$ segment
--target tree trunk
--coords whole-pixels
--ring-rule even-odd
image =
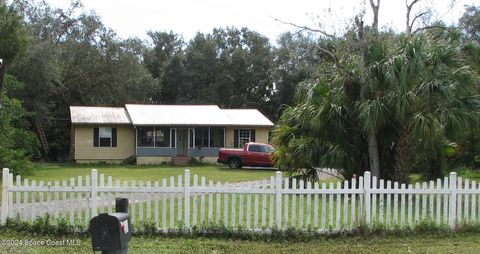
[[[411,139],[409,130],[406,126],[402,126],[400,131],[399,131],[394,150],[395,154],[394,155],[394,176],[395,180],[401,183],[407,183],[409,179],[410,168],[411,166],[412,154]]]
[[[378,144],[376,136],[376,132],[373,128],[369,130],[368,137],[368,148],[370,165],[370,169],[372,176],[375,176],[380,177],[380,161],[379,157]]]
[[[5,60],[0,59],[0,108],[2,108],[2,94],[4,83],[4,78],[6,70],[6,64]]]

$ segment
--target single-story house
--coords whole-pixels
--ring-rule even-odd
[[[70,110],[72,127],[71,132],[71,153],[74,160],[78,163],[100,162],[119,163],[132,156],[136,157],[138,164],[156,164],[164,162],[177,162],[181,165],[191,157],[201,158],[205,161],[212,162],[216,161],[219,149],[223,147],[230,148],[237,148],[248,142],[257,142],[268,143],[270,130],[274,124],[256,109],[221,109],[215,105],[148,105],[128,104],[123,107],[97,107],[71,106]]]

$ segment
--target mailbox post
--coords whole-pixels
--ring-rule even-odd
[[[128,210],[128,199],[124,198],[116,198],[116,204],[115,213],[108,214],[106,213],[100,214],[90,220],[90,229],[93,251],[102,251],[102,254],[128,254],[128,243],[131,238],[133,228],[129,219]]]

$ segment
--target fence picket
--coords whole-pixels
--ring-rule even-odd
[[[299,194],[299,202],[298,219],[298,225],[299,229],[302,229],[303,227],[304,219],[303,214],[304,216],[304,196],[303,194]],[[305,184],[303,180],[300,180],[299,183],[299,188],[300,190],[304,190]]]
[[[162,230],[163,232],[167,232],[167,196],[166,192],[162,192],[162,209],[161,207],[162,213]],[[196,215],[195,211],[196,206],[195,207],[195,201],[193,206],[194,210],[192,226],[195,226],[196,224]],[[167,181],[164,177],[162,180],[162,188],[167,188]],[[194,187],[196,186],[195,183],[195,174],[194,179]],[[196,194],[194,197],[194,201],[195,199],[195,198]]]
[[[68,207],[69,206],[64,206],[61,210],[61,215],[65,223],[66,221],[67,223],[66,217],[67,219],[67,214],[66,207]],[[65,192],[62,192],[62,202],[65,202],[63,203],[68,204],[67,197],[67,192],[63,191]],[[67,182],[68,181],[64,180],[62,182],[62,186],[65,190],[67,187]],[[27,192],[25,192],[25,197],[27,197]],[[26,205],[25,206],[26,208]]]
[[[474,193],[472,194],[471,213],[471,217],[470,221],[473,223],[476,223],[476,196],[478,196]],[[472,185],[471,187],[472,191],[475,191],[477,189],[476,186],[476,181],[472,181]]]
[[[112,205],[113,197],[112,192],[108,192],[107,197],[107,211],[108,213],[112,213]],[[107,183],[108,187],[112,189],[113,185],[113,180],[112,176],[108,176],[107,179]],[[120,187],[119,185],[117,186]],[[117,182],[119,183],[119,181]]]
[[[420,220],[420,196],[421,195],[417,194],[415,196],[415,223],[416,225],[419,224]],[[417,182],[415,185],[415,190],[420,190],[420,183]]]
[[[200,221],[201,225],[205,225],[206,220],[205,219],[205,192],[203,192],[201,193],[200,202],[201,206],[200,207]],[[203,190],[206,186],[206,181],[205,177],[201,177],[201,186]]]
[[[351,212],[350,227],[350,231],[351,229],[352,231],[356,224],[356,196],[354,192],[351,195]],[[354,177],[351,182],[351,189],[354,190],[356,189],[356,178]]]
[[[333,229],[334,225],[334,220],[333,216],[334,204],[333,194],[329,194],[329,219],[328,223],[329,229]],[[329,188],[330,190],[334,189],[334,184],[332,183],[330,183]]]
[[[379,195],[379,205],[378,210],[379,214],[378,218],[379,220],[379,224],[382,225],[384,224],[384,194],[382,193],[380,194]],[[379,181],[379,188],[381,192],[384,188],[384,181],[385,180],[381,179]]]
[[[85,214],[84,221],[85,225],[88,225],[90,218],[90,208],[88,200],[89,198],[92,199],[92,197],[90,197],[88,192],[85,192],[85,198],[81,200],[85,205]],[[90,189],[90,175],[86,175],[85,178],[85,187],[88,189]]]
[[[134,193],[132,193],[130,198],[131,206],[131,214],[132,224],[136,225],[136,197]],[[137,182],[133,181],[131,183],[131,188],[136,188],[136,183]],[[124,181],[124,186],[127,187],[128,187],[128,182],[126,181]]]
[[[19,216],[21,210],[20,207],[20,193],[21,192],[17,191],[15,193],[15,205],[16,203],[15,212],[15,216]],[[16,186],[19,187],[21,186],[21,177],[22,176],[18,175],[16,177]]]
[[[149,191],[147,195],[146,202],[146,210],[147,208],[146,216],[146,220],[149,225],[152,221],[151,216],[151,211],[152,195],[150,191]],[[151,190],[151,181],[147,180],[149,181],[146,181],[146,188],[149,190]]]
[[[216,224],[219,225],[221,220],[221,195],[222,194],[218,193],[216,195]],[[221,183],[219,182],[217,182],[217,189],[220,189],[221,187]],[[257,212],[257,208],[255,208],[256,213]]]
[[[59,193],[57,190],[54,194],[54,221],[56,225],[58,224],[59,214],[59,208],[60,210],[59,201]],[[54,181],[54,187],[57,188],[59,187],[59,181]],[[19,201],[18,199],[17,201]]]
[[[80,224],[81,224],[82,218],[82,200],[83,200],[81,192],[78,192],[77,197],[77,205],[78,209],[77,210],[77,223]],[[78,176],[77,181],[77,185],[80,189],[82,186],[83,178],[82,176]],[[43,203],[43,194],[41,197],[41,203]],[[43,181],[42,182],[41,180],[40,185],[43,186]]]
[[[263,194],[262,197],[262,217],[261,224],[262,228],[265,228],[266,226],[266,219],[267,201],[267,194]],[[267,183],[266,179],[263,179],[262,182],[262,189],[265,190],[267,189]]]
[[[436,224],[439,225],[441,224],[441,194],[438,193],[441,191],[441,187],[442,183],[441,184],[441,179],[437,179],[437,183],[436,190],[437,188],[436,201]]]
[[[412,194],[408,194],[407,200],[408,206],[407,224],[409,228],[413,228],[412,211],[413,213],[413,196]],[[413,185],[411,184],[409,184],[408,187],[409,190],[411,190],[413,189]]]
[[[182,193],[177,193],[178,197],[177,210],[177,219],[178,225],[180,225],[185,221],[181,218],[183,218],[183,198]],[[183,185],[183,179],[182,175],[178,175],[177,180],[177,187],[181,189]],[[158,198],[155,199],[158,200]]]
[[[157,193],[154,193],[155,197],[154,198],[154,217],[155,225],[156,229],[159,229],[159,193],[155,192]],[[154,184],[155,189],[159,190],[159,181],[155,181]],[[181,216],[181,214],[179,217],[180,220]]]
[[[392,186],[390,185],[392,184],[390,180],[388,180],[387,183],[386,188],[388,193],[386,199],[387,199],[386,208],[386,228],[389,229],[391,228],[391,219],[392,221],[391,212],[391,191],[390,191]]]
[[[399,190],[398,186],[398,182],[394,182],[393,185],[393,194],[394,202],[393,200],[394,205],[393,212],[393,225],[396,229],[397,228],[399,227],[398,220],[399,216],[398,215],[398,190]]]
[[[27,191],[23,192],[24,195],[23,196],[23,214],[22,219],[26,221],[28,220],[28,196],[29,196]],[[27,187],[29,186],[28,181],[28,179],[24,179],[24,186]],[[66,192],[63,193],[66,194]]]
[[[272,228],[274,224],[274,220],[275,208],[274,203],[275,199],[275,195],[274,194],[270,194],[269,197],[269,204],[270,202],[269,211],[269,227]],[[275,186],[275,180],[274,176],[271,176],[270,179],[270,184],[269,188],[270,190],[274,190]],[[234,194],[233,194],[231,195],[236,195]]]
[[[461,193],[457,193],[457,207],[456,216],[456,220],[458,224],[462,224],[462,195]],[[458,177],[457,180],[458,181],[457,186],[457,190],[462,190],[463,188],[463,179],[462,177]]]
[[[251,229],[251,195],[249,192],[247,195],[246,213],[246,229],[249,230]],[[249,181],[247,184],[247,188],[251,190],[252,189],[252,185]]]
[[[231,227],[234,228],[236,227],[236,195],[237,194],[233,193],[231,195]],[[235,188],[234,184],[233,186],[232,184],[232,188]]]
[[[244,220],[243,216],[244,214],[244,196],[243,194],[239,194],[239,207],[238,222],[239,226],[243,228],[244,224],[243,222]],[[244,184],[243,186],[242,184],[241,188],[245,188]]]
[[[69,207],[70,225],[74,225],[74,212],[75,192],[70,192],[69,195]],[[76,179],[72,178],[70,180],[70,188],[73,189],[75,188],[75,180]],[[35,192],[33,192],[32,195],[32,203],[34,206],[35,202]],[[35,213],[35,210],[32,210],[32,220]],[[34,179],[32,182],[32,187],[34,187],[35,181]]]
[[[255,192],[255,199],[253,205],[254,209],[253,218],[253,229],[257,230],[258,228],[258,194],[259,193]],[[259,185],[258,181],[255,181],[255,191],[258,191]]]
[[[209,192],[208,197],[208,224],[210,227],[213,223],[214,222],[213,217],[213,193],[211,192]],[[209,185],[208,185],[210,189],[214,189],[213,188],[214,185],[213,180],[209,180]]]
[[[427,194],[425,194],[427,190],[427,183],[425,182],[423,182],[422,189],[424,192],[424,194],[422,194],[422,221],[423,223],[427,223]]]
[[[291,205],[291,227],[295,228],[296,226],[296,219],[297,221],[296,214],[296,194],[292,194],[291,197],[292,200]],[[293,178],[292,181],[292,190],[295,190],[297,187],[297,182],[296,178]]]
[[[466,224],[467,223],[469,222],[469,193],[465,194],[464,203],[464,207],[463,212],[464,210],[463,219]],[[469,190],[470,188],[470,184],[469,179],[465,179],[465,190]]]
[[[288,223],[289,221],[289,196],[288,194],[284,194],[284,229],[288,229],[289,225]],[[284,182],[284,186],[285,190],[290,189],[289,186],[289,179],[287,178],[285,178]]]
[[[195,191],[194,191],[193,195],[192,212],[192,226],[196,226],[197,225],[198,205],[198,198],[197,198],[199,193]],[[193,189],[196,190],[198,186],[198,175],[194,175],[193,180]]]
[[[311,194],[307,194],[306,197],[307,201],[306,199],[306,227],[309,228],[311,227]],[[309,190],[311,189],[311,183],[309,180],[307,183],[306,189]]]
[[[324,232],[326,231],[326,216],[327,218],[326,209],[326,194],[324,193],[322,195],[322,208],[321,225],[321,231]],[[322,185],[321,189],[324,191],[326,190],[326,183],[322,183]]]
[[[229,223],[228,225],[229,219],[228,221],[229,215],[228,217],[229,203],[229,195],[230,194],[226,193],[224,195],[224,217],[223,221],[224,225],[228,227]],[[229,184],[227,181],[224,185],[225,187],[223,188],[227,189],[229,188]]]
[[[340,231],[341,217],[341,194],[339,193],[337,193],[336,206],[336,231],[338,232]],[[341,190],[341,183],[342,182],[338,181],[336,186],[336,190]]]
[[[434,181],[430,181],[430,187],[429,191],[431,194],[429,196],[429,221],[430,223],[434,221],[434,193],[433,195],[434,187]]]
[[[170,193],[170,214],[170,224],[169,228],[172,229],[174,229],[175,221],[175,193]],[[175,188],[175,180],[174,176],[171,176],[170,179],[170,188]],[[150,204],[150,201],[149,202]]]
[[[98,207],[99,209],[99,213],[104,213],[105,211],[105,194],[102,190],[99,195],[100,195],[100,202]],[[99,187],[102,188],[106,185],[105,184],[104,174],[100,174],[99,181]]]
[[[443,194],[443,221],[445,225],[448,225],[448,220],[449,202],[449,194],[447,193],[445,194]],[[444,191],[448,191],[449,187],[449,179],[448,177],[444,177],[443,187]]]
[[[144,195],[145,195],[142,191],[139,196],[139,219],[140,225],[144,226],[143,225],[144,221],[144,200],[145,202]],[[142,189],[144,188],[144,183],[145,182],[141,181],[139,183],[139,188]],[[165,207],[164,208],[165,210]]]

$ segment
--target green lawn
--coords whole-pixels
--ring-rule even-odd
[[[425,234],[408,236],[383,236],[349,237],[322,238],[305,242],[289,241],[238,240],[207,238],[186,238],[182,237],[174,238],[134,236],[129,246],[129,253],[260,253],[477,253],[480,248],[480,239],[477,234],[471,233],[460,234],[430,235]],[[92,253],[90,237],[66,236],[62,237],[50,236],[40,236],[32,234],[20,233],[9,230],[1,230],[0,235],[0,240],[18,240],[22,242],[26,240],[45,241],[44,244],[55,241],[59,242],[63,239],[79,240],[80,246],[47,246],[43,245],[31,246],[8,246],[4,244],[0,247],[1,253]]]
[[[87,165],[50,163],[48,164],[36,164],[35,168],[27,178],[31,180],[42,180],[46,181],[65,180],[82,175],[84,176],[91,173],[92,168],[97,169],[99,175],[105,173],[105,181],[107,176],[112,176],[114,180],[118,179],[122,181],[126,180],[131,181],[149,181],[159,180],[173,176],[184,175],[184,170],[187,169],[191,170],[192,180],[194,174],[205,177],[210,180],[225,182],[225,181],[234,182],[244,181],[267,178],[273,175],[275,171],[271,169],[232,169],[218,165],[186,166],[156,165],[158,166],[142,165]]]

